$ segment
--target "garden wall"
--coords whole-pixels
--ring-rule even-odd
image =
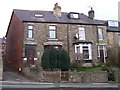
[[[107,72],[69,72],[69,77],[70,75],[69,80],[70,82],[74,82],[85,83],[107,83],[108,81],[108,77]]]
[[[68,80],[67,82],[71,82],[82,83],[107,83],[108,81],[108,76],[107,72],[68,72],[67,78],[68,78]],[[57,82],[61,82],[65,80],[62,78],[65,78],[65,77],[62,77],[61,74],[62,72],[62,74],[65,73],[58,70],[54,71],[45,71],[35,68],[30,68],[32,69],[28,68],[25,68],[23,71],[24,74],[29,77],[37,81],[42,82],[54,82],[52,83]],[[66,78],[65,81],[66,80],[67,80]]]

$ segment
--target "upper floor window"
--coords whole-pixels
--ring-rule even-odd
[[[85,28],[83,27],[79,27],[79,40],[85,40]]]
[[[42,14],[35,14],[35,17],[38,18],[43,18],[45,16]]]
[[[103,32],[102,28],[98,28],[98,38],[99,40],[103,40]]]
[[[108,26],[114,27],[118,27],[118,22],[116,21],[108,21]]]
[[[79,19],[79,13],[71,12],[68,14],[68,17],[71,19]]]
[[[56,39],[57,38],[56,33],[56,26],[54,25],[50,25],[49,28],[49,39]]]
[[[29,38],[33,38],[33,25],[28,25],[28,32],[27,37]]]

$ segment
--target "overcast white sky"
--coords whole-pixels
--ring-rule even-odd
[[[58,2],[61,7],[63,12],[76,12],[83,13],[87,15],[89,10],[90,10],[90,6],[92,6],[95,11],[95,19],[106,20],[118,20],[118,3],[120,0],[1,0],[0,5],[0,22],[1,20],[0,27],[0,37],[1,37],[5,36],[8,26],[10,19],[13,9],[17,9],[34,10],[43,10],[52,11],[55,3]]]

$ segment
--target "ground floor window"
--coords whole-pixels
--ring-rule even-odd
[[[75,48],[76,60],[80,61],[78,60],[92,60],[92,53],[91,44],[78,44],[74,46],[76,47]]]
[[[106,59],[105,59],[107,56],[107,49],[105,45],[98,45],[98,56],[100,63],[106,63]]]

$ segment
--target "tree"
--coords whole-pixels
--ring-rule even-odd
[[[108,51],[107,64],[107,65],[114,66],[119,65],[120,51],[119,52],[120,48],[120,47],[116,45],[117,46],[111,47],[109,47],[107,51]]]
[[[58,69],[59,67],[62,71],[66,71],[69,70],[70,66],[70,58],[68,54],[64,49],[60,49],[58,52],[58,60],[59,64],[58,62]]]

